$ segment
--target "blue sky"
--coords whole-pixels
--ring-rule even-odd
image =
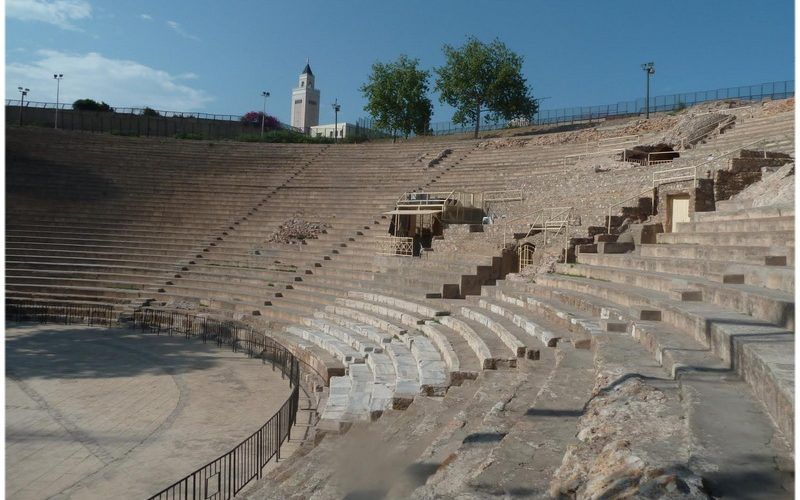
[[[87,97],[105,101],[114,106],[149,106],[160,109],[238,114],[262,108],[261,90],[271,91],[267,112],[288,122],[292,90],[308,56],[322,94],[321,123],[334,121],[330,105],[336,97],[343,107],[339,119],[351,121],[366,115],[358,88],[365,82],[373,61],[391,61],[402,53],[418,58],[428,70],[443,63],[442,44],[460,45],[469,34],[488,42],[496,36],[525,58],[524,71],[535,97],[544,98],[542,109],[612,103],[639,98],[644,92],[643,62],[654,60],[657,71],[652,81],[653,96],[794,78],[794,3],[787,0],[735,1],[566,0],[562,1],[452,1],[305,0],[301,2],[247,1],[6,0],[6,98],[18,98],[17,85],[28,86],[33,101],[55,101],[54,72],[65,74],[61,87],[62,102]],[[449,120],[451,112],[432,91],[435,108],[434,122]]]

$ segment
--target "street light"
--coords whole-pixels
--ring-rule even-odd
[[[58,116],[59,102],[60,86],[60,82],[63,77],[63,74],[54,74],[53,77],[57,82],[57,97],[56,101],[55,122],[55,129],[58,129]]]
[[[262,114],[261,121],[261,136],[263,139],[265,121],[266,111],[266,103],[267,99],[270,95],[270,93],[266,91],[262,91],[261,94],[264,97]]]
[[[333,102],[332,107],[335,113],[335,126],[334,128],[335,138],[334,142],[336,143],[338,140],[338,112],[339,112],[341,108],[340,104],[338,104],[338,98],[336,98],[334,104]]]
[[[646,119],[649,119],[649,109],[650,87],[650,76],[655,74],[654,62],[649,62],[641,64],[641,68],[646,72],[646,99],[645,103],[646,115]]]
[[[19,115],[19,125],[22,126],[23,120],[24,99],[30,90],[31,89],[25,88],[24,88],[20,86],[18,89],[21,94],[20,112]]]

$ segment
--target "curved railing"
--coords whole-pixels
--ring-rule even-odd
[[[30,321],[41,323],[102,325],[112,325],[118,322],[117,314],[110,305],[74,305],[70,304],[60,305],[45,304],[29,301],[7,300],[5,306],[6,320],[15,322]]]
[[[283,346],[263,333],[239,322],[225,321],[183,313],[143,308],[134,310],[132,327],[160,334],[172,335],[179,334],[198,338],[205,342],[214,341],[219,346],[228,345],[235,351],[244,351],[248,356],[260,358],[281,371],[281,376],[288,378],[292,391],[289,397],[275,414],[257,430],[228,452],[194,471],[153,495],[148,500],[199,499],[225,500],[233,497],[254,480],[261,477],[265,466],[274,458],[279,459],[281,445],[291,438],[291,430],[297,419],[301,374],[301,361]],[[6,320],[46,323],[114,325],[119,322],[118,314],[111,306],[65,305],[53,305],[24,301],[6,301]],[[322,378],[309,366],[305,365],[308,376]]]
[[[223,500],[232,498],[253,480],[261,477],[264,467],[274,458],[279,459],[281,445],[291,437],[291,429],[296,421],[299,401],[300,379],[300,361],[287,349],[266,335],[240,322],[220,320],[178,312],[149,309],[136,309],[133,316],[133,326],[168,335],[179,334],[200,338],[203,342],[214,341],[218,346],[229,345],[235,351],[243,351],[251,357],[258,357],[280,369],[282,375],[287,377],[293,392],[279,410],[264,424],[230,451],[201,467],[150,497],[149,500],[194,499],[209,499]]]

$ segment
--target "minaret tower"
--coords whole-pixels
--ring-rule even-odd
[[[311,127],[319,124],[319,112],[320,92],[314,85],[315,79],[307,59],[305,67],[299,78],[299,86],[292,91],[292,116],[291,125],[301,129],[307,134]]]

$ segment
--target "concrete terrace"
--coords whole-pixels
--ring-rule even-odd
[[[604,234],[607,208],[652,185],[653,171],[696,164],[758,143],[757,151],[794,155],[793,112],[770,114],[759,102],[741,111],[725,133],[712,131],[668,166],[642,166],[618,160],[616,148],[655,142],[663,130],[591,141],[575,138],[549,145],[522,137],[501,147],[479,140],[333,145],[249,144],[133,138],[9,128],[7,139],[6,299],[51,304],[108,304],[124,317],[141,306],[239,320],[264,330],[321,373],[327,383],[317,409],[316,438],[248,491],[252,498],[340,498],[350,494],[394,498],[615,495],[612,485],[624,481],[634,491],[666,492],[668,484],[681,483],[698,495],[788,498],[793,494],[794,362],[794,201],[759,207],[748,201],[717,200],[713,211],[697,211],[687,220],[647,241],[617,243],[620,233]],[[377,237],[388,234],[388,212],[402,193],[412,191],[487,191],[523,188],[526,200],[502,207],[508,221],[545,206],[573,206],[581,225],[570,228],[576,249],[574,261],[554,265],[554,272],[512,277],[501,238],[526,229],[524,219],[508,227],[499,222],[475,232],[451,224],[421,258],[376,255]],[[268,241],[280,224],[293,217],[329,225],[318,238],[291,245]],[[452,150],[438,165],[426,166],[445,149]],[[634,213],[620,204],[617,223]],[[634,470],[618,465],[627,459],[642,464]],[[719,161],[710,170],[731,169],[728,161]]]

